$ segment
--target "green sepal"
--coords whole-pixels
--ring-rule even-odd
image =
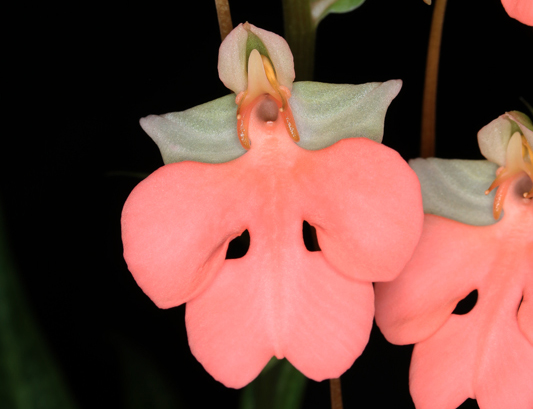
[[[523,135],[530,146],[533,146],[533,124],[528,116],[518,111],[511,111],[500,116],[481,129],[478,133],[478,143],[482,154],[489,160],[502,166],[505,166],[507,148],[511,137],[516,131]]]
[[[467,224],[480,226],[493,224],[497,221],[493,218],[493,204],[496,191],[494,189],[488,196],[484,193],[495,178],[498,165],[487,160],[467,160],[430,158],[426,159],[418,158],[408,162],[420,180],[424,212],[441,216]]]
[[[318,150],[329,146],[342,139],[353,137],[365,137],[378,142],[382,141],[385,114],[391,101],[398,93],[401,87],[401,80],[393,80],[383,83],[370,83],[358,85],[327,84],[314,82],[300,82],[294,84],[292,95],[289,101],[300,137],[299,146],[311,150]],[[208,163],[221,163],[231,161],[247,152],[238,141],[235,96],[232,94],[181,112],[171,113],[159,116],[152,115],[140,120],[141,126],[159,147],[165,164],[173,163],[187,160]]]
[[[293,87],[292,96],[289,101],[300,137],[299,146],[311,150],[317,150],[330,146],[342,139],[354,137],[365,137],[381,143],[383,135],[385,114],[390,103],[400,90],[402,84],[401,80],[392,80],[382,83],[368,83],[359,85],[343,84],[327,84],[315,82],[296,82]]]
[[[159,148],[165,164],[179,162],[187,160],[208,163],[221,163],[230,161],[242,155],[247,151],[240,144],[237,134],[237,128],[235,95],[232,94],[181,112],[168,113],[160,116],[154,114],[140,120],[140,124],[147,134],[155,141]]]

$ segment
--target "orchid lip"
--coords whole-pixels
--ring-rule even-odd
[[[258,50],[254,49],[250,54],[248,64],[248,88],[236,96],[236,103],[238,104],[237,115],[237,127],[239,139],[243,147],[248,150],[251,146],[248,130],[249,117],[253,108],[259,97],[266,94],[271,96],[277,105],[287,130],[290,135],[295,142],[299,142],[299,136],[288,100],[291,96],[289,89],[279,84],[273,67],[268,57],[260,54]]]

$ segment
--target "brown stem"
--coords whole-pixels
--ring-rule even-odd
[[[331,408],[334,409],[343,409],[342,393],[341,388],[341,383],[340,378],[333,378],[335,379],[330,379],[330,384],[331,404]]]
[[[215,0],[220,31],[222,42],[228,34],[232,31],[233,27],[230,11],[228,0]]]
[[[421,157],[425,158],[435,156],[436,113],[437,91],[438,70],[442,35],[442,30],[447,0],[437,0],[435,3],[432,20],[430,34],[428,49],[424,90],[422,113],[421,138]]]

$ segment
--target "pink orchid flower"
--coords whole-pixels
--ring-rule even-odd
[[[532,189],[533,169],[532,161],[533,126],[526,116],[517,112],[510,112],[493,121],[478,133],[480,149],[486,158],[500,165],[496,179],[488,190],[498,187],[498,191],[494,196],[494,217],[500,221],[487,224],[492,212],[483,192],[490,182],[487,177],[495,172],[496,166],[490,162],[429,159],[412,161],[411,165],[420,177],[425,209],[451,218],[426,213],[423,233],[418,247],[402,274],[393,282],[376,284],[376,321],[388,341],[397,344],[415,344],[410,369],[410,391],[417,409],[454,409],[468,398],[476,398],[481,409],[498,409],[502,408],[529,409],[533,407],[533,209]],[[479,293],[475,308],[465,315],[452,314],[458,302],[474,290]],[[436,202],[446,202],[447,208],[439,208]]]
[[[502,0],[502,3],[505,9],[509,16],[517,20],[526,25],[533,26],[533,0]]]
[[[381,140],[384,112],[399,90],[400,82],[344,86],[310,83],[295,86],[291,52],[282,38],[246,23],[237,27],[220,46],[219,73],[224,83],[238,94],[221,99],[184,112],[144,118],[141,123],[160,145],[166,164],[134,188],[124,207],[122,221],[124,256],[137,283],[160,308],[170,308],[187,302],[185,319],[191,351],[210,374],[228,387],[240,388],[253,380],[272,357],[286,358],[307,377],[317,380],[341,376],[362,352],[368,340],[374,313],[373,281],[393,279],[407,263],[421,233],[423,219],[420,189],[416,175],[396,152],[369,138],[346,138],[349,134]],[[248,229],[251,246],[241,259],[224,259],[230,241]],[[321,251],[309,252],[303,243],[302,226],[305,220],[315,227]]]

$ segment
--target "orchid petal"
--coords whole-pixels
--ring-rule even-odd
[[[502,0],[502,3],[505,9],[509,16],[521,22],[526,25],[533,26],[533,3],[529,0]]]
[[[506,114],[508,118],[514,122],[519,127],[521,134],[523,134],[527,141],[529,146],[533,146],[533,124],[530,118],[526,115],[518,111],[511,111]]]
[[[235,96],[229,95],[181,112],[170,113],[163,115],[152,115],[141,119],[140,124],[147,134],[155,141],[159,148],[165,164],[179,162],[188,160],[209,163],[216,163],[227,162],[243,155],[246,151],[239,142],[236,130],[237,126]]]
[[[454,316],[433,336],[415,346],[410,373],[412,396],[417,408],[455,408],[468,397],[477,399],[480,407],[484,409],[495,409],[506,407],[526,409],[533,405],[533,390],[530,385],[533,374],[533,347],[523,336],[515,320],[517,297],[507,297],[501,302],[495,303],[492,297],[480,298],[478,304],[469,314],[462,316]]]
[[[520,334],[512,315],[514,311],[508,309],[488,320],[482,309],[477,307],[465,316],[452,316],[447,324],[433,336],[427,340],[419,343],[414,348],[410,372],[410,387],[413,400],[417,408],[422,409],[456,408],[467,398],[476,398],[481,409],[498,409],[506,407],[521,409],[531,408],[533,404],[533,390],[530,386],[533,375],[533,348]]]
[[[240,179],[250,179],[251,175],[241,174],[238,160],[230,162],[224,166],[191,162],[167,165],[153,173],[133,190],[124,206],[122,217],[122,235],[124,247],[124,256],[129,268],[138,284],[151,299],[161,308],[170,308],[188,301],[203,290],[210,282],[223,263],[229,241],[243,232],[245,221],[236,217],[240,213],[239,200],[245,201],[249,193],[247,183],[238,183]],[[218,198],[225,192],[232,192],[232,199],[222,203]],[[218,235],[209,234],[214,230],[218,231]],[[196,204],[204,202],[204,207]]]
[[[268,57],[271,61],[275,71],[278,82],[282,85],[291,90],[295,78],[294,63],[293,56],[288,44],[284,38],[274,33],[259,28],[251,24],[248,24],[250,32],[254,34],[262,41],[266,48],[268,53]],[[246,22],[244,27],[247,27]]]
[[[533,390],[530,386],[533,375],[533,312],[532,303],[533,281],[533,240],[531,234],[533,215],[531,152],[529,144],[533,126],[526,116],[517,112],[509,112],[493,121],[479,132],[478,139],[483,154],[490,160],[503,165],[496,172],[497,177],[485,193],[498,186],[494,201],[494,217],[499,219],[499,212],[504,208],[506,213],[496,224],[477,226],[469,225],[482,220],[490,212],[483,197],[483,183],[497,166],[484,161],[448,161],[433,159],[412,161],[411,165],[418,173],[421,180],[425,210],[470,223],[466,224],[431,214],[425,216],[424,228],[419,245],[403,272],[394,282],[376,284],[376,321],[386,338],[395,343],[415,343],[410,373],[410,390],[417,409],[453,409],[468,397],[477,399],[480,407],[486,409],[509,407],[524,409],[533,407]],[[473,290],[477,290],[478,299],[474,308],[464,316],[452,315],[455,304]],[[435,181],[438,188],[445,187],[442,195],[429,185]],[[465,217],[469,204],[478,215],[470,214]]]
[[[226,37],[222,43],[219,50],[218,69],[219,77],[226,87],[231,90],[236,94],[243,91],[247,88],[247,67],[248,57],[246,54],[246,44],[248,37],[248,33],[243,24],[238,24]]]
[[[490,269],[498,252],[498,246],[493,243],[493,235],[488,227],[477,227],[466,225],[433,215],[426,215],[423,232],[415,254],[397,279],[389,283],[377,283],[375,289],[378,302],[376,306],[376,323],[389,341],[398,344],[411,344],[427,338],[446,322],[458,302],[478,287],[483,273]]]
[[[313,82],[295,82],[290,102],[300,137],[299,145],[306,149],[315,150],[324,148],[342,139],[352,137],[365,137],[378,142],[382,141],[385,115],[390,103],[400,91],[402,84],[401,80],[391,80],[384,83],[368,83],[360,85],[348,85],[328,84]]]
[[[467,324],[471,323],[471,315],[464,316],[451,316],[448,325],[432,337],[415,345],[410,366],[410,392],[417,409],[456,409],[468,398],[475,398],[470,374],[475,371],[476,359],[475,343],[469,342],[476,332]],[[434,351],[439,351],[438,360]]]
[[[490,161],[504,167],[505,161],[505,156],[508,143],[512,133],[512,123],[504,114],[494,120],[484,127],[478,132],[478,142],[482,155]]]
[[[237,260],[228,260],[214,282],[202,295],[187,304],[186,319],[190,347],[194,355],[212,376],[229,387],[239,388],[247,384],[256,377],[273,355],[280,359],[285,357],[303,374],[316,381],[339,376],[350,367],[366,346],[373,319],[373,293],[371,284],[350,280],[337,273],[325,260],[320,252],[308,253],[302,241],[291,249],[291,257],[278,267],[274,275],[270,271],[271,267],[264,255],[251,247],[249,255]]]
[[[316,228],[319,245],[329,263],[349,277],[366,281],[387,281],[397,276],[411,255],[410,249],[417,245],[422,221],[422,205],[420,201],[418,180],[412,179],[407,164],[403,161],[398,153],[366,138],[344,139],[329,148],[314,152],[315,163],[307,159],[306,173],[310,175],[309,179],[300,184],[306,190],[308,209],[305,213],[305,219]],[[387,257],[383,257],[378,249],[387,249]],[[397,170],[397,174],[386,171],[392,167]],[[354,189],[345,188],[353,183]],[[348,202],[352,207],[345,207]],[[394,206],[390,206],[394,200]]]
[[[136,187],[125,205],[122,218],[125,255],[128,266],[141,288],[163,309],[188,302],[186,319],[192,351],[209,372],[226,385],[236,387],[242,386],[254,378],[272,355],[286,357],[307,376],[317,379],[338,376],[352,364],[367,342],[372,320],[372,281],[390,279],[397,275],[408,260],[418,240],[422,225],[422,204],[417,177],[396,152],[366,138],[348,138],[321,151],[307,151],[293,142],[281,117],[264,119],[263,110],[273,102],[270,96],[262,96],[252,109],[249,123],[251,147],[247,153],[231,162],[219,164],[184,162],[164,166]],[[238,260],[225,260],[224,255],[229,241],[246,229],[250,232],[250,246],[246,255]],[[315,226],[322,252],[308,252],[303,244],[302,224],[304,220]]]
[[[527,116],[517,111],[513,111],[502,115],[494,120],[484,127],[478,132],[478,141],[481,152],[489,161],[496,163],[501,166],[505,166],[506,153],[508,144],[511,137],[516,131],[520,131],[525,137],[530,146],[533,146],[533,125]]]
[[[481,226],[495,223],[492,213],[492,209],[495,193],[493,192],[488,195],[483,194],[492,182],[496,173],[497,165],[489,161],[471,160],[447,160],[435,158],[422,159],[418,158],[408,162],[420,180],[425,213],[438,215],[467,224]]]
[[[230,32],[220,46],[218,66],[219,76],[224,85],[236,94],[247,89],[248,85],[247,72],[248,55],[246,46],[250,33],[258,37],[265,47],[276,73],[277,79],[280,84],[291,90],[295,75],[293,57],[287,42],[280,36],[271,32],[261,29],[249,23],[245,23],[238,26]]]
[[[283,38],[246,23],[237,27],[220,46],[219,69],[220,79],[237,94],[184,112],[144,118],[140,123],[159,145],[166,164],[136,187],[124,206],[122,221],[124,256],[137,283],[161,309],[187,303],[186,322],[191,351],[214,377],[229,387],[241,387],[251,381],[273,356],[287,359],[306,376],[316,380],[340,376],[362,352],[368,340],[374,311],[372,281],[393,280],[407,263],[420,237],[423,220],[420,186],[415,174],[397,153],[377,143],[382,137],[385,111],[401,87],[401,81],[350,86],[307,84],[296,86],[290,98],[294,72],[291,52]],[[225,260],[229,242],[245,230],[250,234],[250,248],[241,259]],[[305,248],[302,231],[304,221],[315,227],[321,251],[311,252]],[[300,125],[303,130],[302,147],[298,145]],[[298,115],[293,115],[292,105],[299,107]]]
[[[394,343],[417,343],[413,356],[410,379],[411,392],[417,408],[452,408],[468,397],[477,398],[482,409],[494,409],[502,407],[530,408],[533,403],[533,391],[529,386],[533,377],[532,311],[531,306],[533,251],[531,228],[533,224],[533,199],[523,198],[524,185],[531,187],[531,181],[525,176],[511,180],[508,194],[505,198],[505,214],[499,222],[489,226],[470,226],[433,215],[426,215],[424,230],[418,247],[403,273],[392,283],[376,283],[376,322],[386,337]],[[451,314],[455,303],[473,289],[477,289],[479,295],[476,306],[467,315],[460,317]]]

